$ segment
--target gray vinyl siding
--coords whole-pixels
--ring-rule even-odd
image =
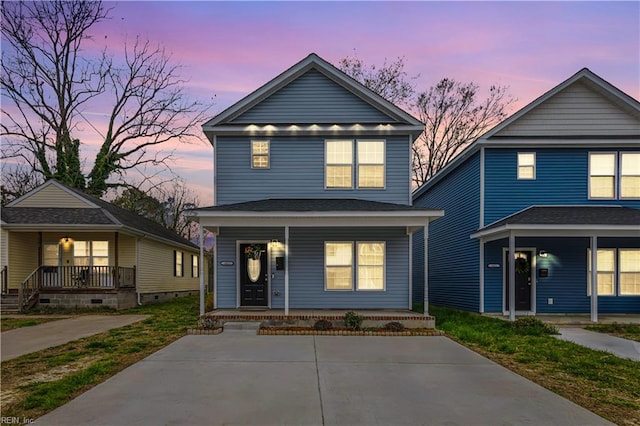
[[[327,309],[407,309],[409,294],[408,261],[408,239],[405,228],[290,228],[289,253],[290,308]],[[324,241],[384,241],[386,250],[385,291],[325,291]],[[235,308],[237,304],[237,264],[236,241],[268,241],[275,238],[284,243],[284,228],[222,228],[217,242],[218,256],[217,274],[218,308]],[[270,284],[271,308],[282,308],[284,304],[284,271],[276,271],[275,258],[279,252],[270,253],[271,273],[275,275]],[[220,266],[221,261],[234,261],[234,266]],[[280,291],[280,296],[273,295],[273,291]]]
[[[480,191],[479,180],[480,154],[476,154],[448,174],[446,178],[438,182],[434,186],[414,200],[414,206],[438,209],[444,209],[446,215],[429,224],[429,251],[428,255],[429,267],[429,303],[437,305],[448,306],[475,311],[479,310],[479,242],[470,238],[470,234],[477,230],[479,222]],[[424,237],[421,231],[414,234],[413,247],[414,258],[413,265],[413,300],[419,302],[423,300],[424,282]]]
[[[330,124],[349,123],[389,123],[395,121],[360,98],[325,76],[317,70],[311,70],[303,75],[230,122],[232,124],[274,124],[278,123],[299,124],[317,124],[326,123]]]
[[[382,189],[325,189],[325,140],[336,138],[321,136],[276,137],[270,138],[270,169],[251,169],[250,137],[218,137],[216,158],[217,170],[217,204],[221,205],[270,198],[356,198],[366,200],[404,204],[409,204],[410,184],[409,176],[410,158],[410,144],[408,136],[397,136],[382,138],[368,137],[360,139],[386,139],[386,159],[385,170],[386,187]],[[354,175],[354,185],[357,183]],[[354,162],[354,171],[357,166]]]
[[[583,83],[577,82],[535,108],[524,116],[496,134],[495,136],[562,136],[595,135],[609,136],[616,135],[637,135],[640,130],[640,121],[593,90]]]

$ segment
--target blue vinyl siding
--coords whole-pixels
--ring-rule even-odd
[[[487,148],[485,152],[485,210],[484,225],[488,225],[509,215],[533,205],[619,205],[640,209],[640,200],[592,200],[588,199],[589,153],[598,151],[594,149],[574,148],[491,149]],[[536,180],[517,180],[517,152],[536,152]],[[626,148],[615,150],[608,149],[599,151],[610,152],[615,151],[625,152],[640,151]]]
[[[386,187],[382,189],[325,189],[325,140],[333,137],[320,135],[319,136],[275,137],[270,139],[270,169],[252,169],[250,162],[250,137],[218,137],[216,146],[217,180],[217,204],[221,205],[270,198],[355,198],[367,200],[403,204],[409,204],[410,184],[409,176],[410,160],[410,147],[409,136],[396,136],[383,138],[386,142]],[[380,139],[373,136],[368,136],[361,139]]]
[[[408,239],[405,228],[366,228],[290,228],[289,263],[290,297],[290,308],[395,309],[407,309],[409,301],[408,270]],[[386,246],[385,291],[324,291],[324,241],[384,241]],[[284,242],[284,230],[280,228],[222,228],[218,241],[218,263],[217,270],[218,308],[236,308],[237,280],[236,240],[257,241],[275,239]],[[271,308],[282,308],[284,304],[284,271],[275,271],[275,254],[271,253],[271,271],[276,276],[271,282],[271,291],[281,291],[279,296],[271,295]],[[234,260],[234,266],[220,266],[220,262]]]
[[[230,122],[234,124],[274,124],[278,123],[295,124],[313,124],[368,123],[388,123],[396,121],[372,106],[357,96],[316,70],[311,70],[306,73]]]
[[[431,189],[413,201],[415,206],[445,210],[445,215],[431,223],[429,227],[429,303],[477,311],[479,307],[479,242],[470,238],[470,234],[479,228],[479,199],[480,195],[479,180],[479,153],[476,153]],[[415,301],[421,301],[424,288],[423,272],[424,262],[424,239],[422,231],[414,234],[413,291]]]
[[[590,298],[587,294],[587,252],[589,245],[589,239],[584,237],[566,238],[528,238],[523,237],[516,240],[516,246],[548,251],[548,258],[536,257],[536,313],[590,313]],[[509,243],[505,239],[487,243],[485,247],[485,263],[501,264],[500,268],[485,268],[485,312],[498,313],[503,311],[504,266],[503,251]],[[640,296],[599,296],[598,309],[600,313],[640,313]],[[598,238],[599,248],[640,248],[640,238]],[[539,277],[538,271],[542,268],[548,269],[548,277]],[[549,298],[553,298],[553,304],[548,303]]]

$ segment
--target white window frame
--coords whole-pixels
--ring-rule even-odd
[[[270,169],[270,140],[251,140],[250,145],[251,150],[251,154],[250,158],[251,168],[257,170],[265,170]],[[267,149],[267,153],[254,153],[254,143],[266,143]],[[254,157],[266,157],[267,161],[267,167],[256,167],[254,164]]]
[[[355,250],[356,250],[354,263],[356,264],[355,270],[356,274],[355,287],[357,291],[372,292],[382,292],[386,291],[386,241],[357,241],[355,245]],[[360,244],[381,244],[383,252],[382,265],[382,289],[367,289],[359,287],[360,271],[360,266],[367,267],[378,267],[381,265],[361,265],[358,258],[359,254],[359,248]]]
[[[537,162],[536,152],[517,152],[517,180],[536,180],[537,172],[536,162]],[[521,155],[533,155],[533,164],[521,164]],[[521,170],[524,168],[528,168],[532,166],[533,170],[532,177],[521,177]]]
[[[608,152],[595,151],[589,152],[588,165],[588,199],[597,200],[615,200],[618,192],[618,177],[617,179],[618,171],[618,162],[617,158],[618,158],[617,152]],[[592,177],[608,177],[611,175],[592,175],[591,173],[592,155],[614,155],[613,187],[613,193],[612,197],[596,197],[592,196],[592,192],[591,183]]]
[[[386,139],[357,139],[355,142],[355,147],[356,181],[355,185],[356,185],[358,189],[377,190],[384,190],[386,187]],[[359,143],[382,143],[382,163],[361,163],[359,160]],[[382,186],[360,186],[360,166],[382,166]]]
[[[617,253],[618,251],[617,262],[617,277],[616,275],[617,281],[617,295],[621,297],[636,297],[640,296],[640,293],[622,293],[621,279],[623,273],[636,274],[640,273],[640,269],[637,271],[623,272],[621,267],[622,263],[620,259],[621,257],[621,251],[640,251],[640,248],[618,248]]]
[[[635,174],[623,175],[623,168],[622,170],[623,162],[623,157],[626,155],[640,155],[640,152],[636,151],[620,151],[619,154],[619,165],[618,170],[619,178],[618,178],[620,182],[618,183],[619,193],[619,199],[624,200],[636,200],[640,199],[640,196],[623,196],[622,191],[623,187],[622,182],[623,177],[639,177],[640,179],[640,174]]]
[[[84,266],[88,267],[101,266],[110,266],[110,244],[109,240],[75,240],[73,243],[73,247],[72,251],[73,259],[74,266]],[[107,242],[107,256],[98,256],[94,255],[94,242]],[[89,254],[86,256],[76,256],[75,249],[76,251],[76,245],[81,242],[87,244]],[[106,265],[95,265],[94,259],[97,258],[102,259],[106,259]],[[76,259],[88,259],[88,265],[76,265]]]
[[[605,294],[600,292],[600,288],[598,288],[598,296],[617,296],[617,250],[614,248],[604,248],[597,248],[598,252],[611,251],[613,252],[613,271],[608,271],[600,270],[600,261],[597,265],[598,269],[597,271],[597,275],[601,274],[611,274],[613,278],[612,281],[612,293]],[[591,250],[589,247],[587,250],[587,296],[591,296],[591,272],[592,268],[591,261]]]
[[[355,283],[354,277],[356,265],[356,259],[354,256],[354,241],[324,241],[324,291],[335,291],[342,292],[346,291],[353,292]],[[351,265],[327,265],[327,244],[349,244],[351,248]],[[351,267],[351,288],[328,288],[328,267],[337,268],[344,268]]]
[[[353,190],[354,188],[355,180],[354,171],[356,167],[354,160],[355,151],[354,142],[352,139],[325,139],[324,160],[325,164],[324,171],[325,176],[324,179],[324,186],[326,190]],[[351,143],[351,161],[349,164],[339,163],[328,163],[328,147],[331,142],[336,142]],[[328,180],[329,176],[328,169],[331,166],[349,166],[351,169],[351,186],[328,186]]]

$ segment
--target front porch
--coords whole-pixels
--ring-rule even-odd
[[[406,310],[360,310],[326,309],[289,309],[288,314],[282,309],[267,309],[263,310],[249,309],[218,309],[201,315],[201,319],[213,321],[216,326],[223,326],[227,322],[261,322],[261,326],[296,327],[311,327],[320,319],[331,321],[335,327],[342,326],[345,315],[349,310],[364,316],[363,327],[381,327],[390,322],[400,322],[407,328],[435,328],[435,317]]]

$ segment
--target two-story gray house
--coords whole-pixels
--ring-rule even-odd
[[[282,309],[289,315],[289,309],[410,309],[412,305],[412,234],[421,230],[428,239],[428,223],[444,214],[442,210],[412,207],[411,168],[411,144],[423,130],[423,123],[368,89],[316,55],[312,54],[204,124],[203,129],[214,148],[214,206],[195,210],[193,214],[204,227],[216,234],[214,286],[214,308]],[[427,283],[426,267],[421,278]]]

